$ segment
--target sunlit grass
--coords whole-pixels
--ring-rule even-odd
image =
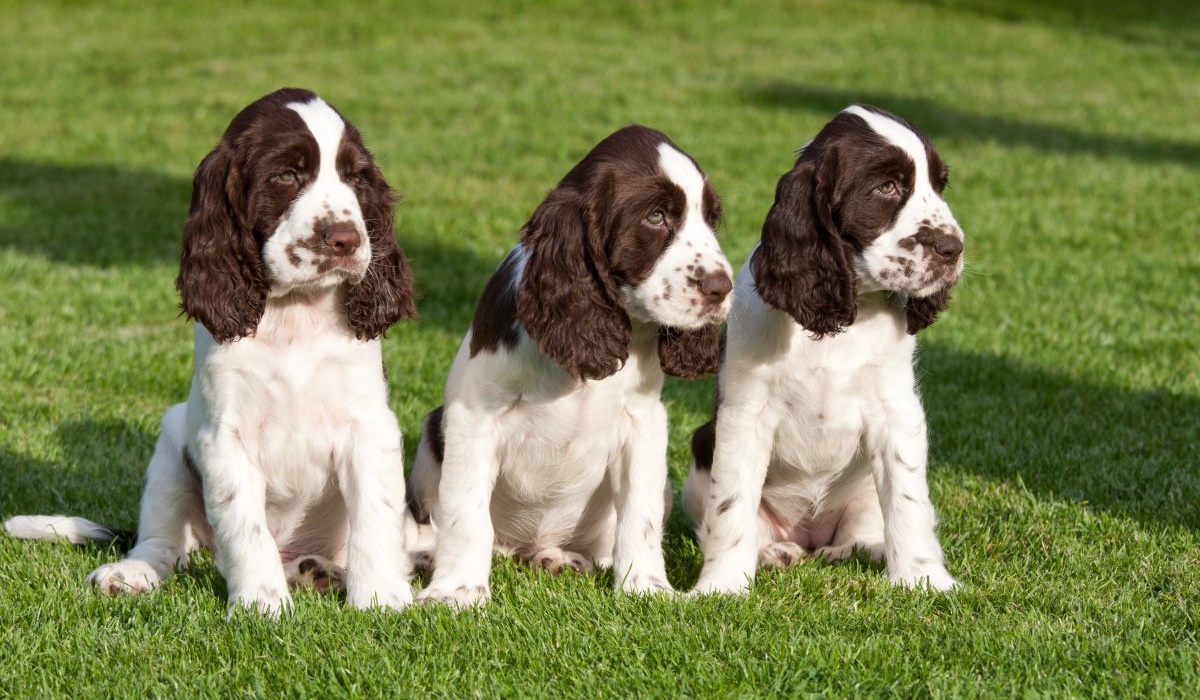
[[[184,397],[191,368],[191,330],[178,316],[173,277],[192,171],[242,105],[284,84],[314,88],[356,122],[392,184],[404,193],[397,230],[417,273],[422,320],[395,328],[384,343],[394,405],[413,449],[423,413],[439,403],[442,380],[485,280],[545,192],[600,138],[631,121],[662,128],[704,167],[724,199],[723,246],[738,265],[755,242],[777,179],[820,126],[849,102],[864,101],[895,111],[926,130],[952,168],[951,205],[967,233],[969,271],[951,308],[923,339],[920,375],[931,427],[931,483],[950,569],[966,586],[949,597],[894,590],[879,569],[861,561],[765,575],[746,599],[644,600],[614,598],[609,576],[549,578],[509,561],[496,563],[491,606],[459,616],[436,608],[383,616],[354,612],[334,598],[301,593],[295,616],[279,624],[224,618],[224,585],[208,558],[142,599],[102,599],[83,588],[83,576],[113,552],[0,539],[0,696],[494,696],[1080,696],[1189,697],[1199,692],[1200,546],[1200,240],[1200,119],[1200,12],[1192,3],[954,0],[919,2],[679,2],[353,3],[268,6],[233,3],[0,3],[0,383],[0,518],[26,512],[70,512],[128,527],[135,523],[142,475],[163,409]],[[669,381],[672,477],[678,487],[687,468],[687,435],[709,412],[713,383]],[[678,511],[667,534],[668,571],[679,589],[693,583],[702,557]]]

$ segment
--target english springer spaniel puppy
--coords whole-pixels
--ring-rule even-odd
[[[944,566],[926,481],[927,442],[925,418],[914,375],[915,334],[934,322],[963,270],[963,234],[942,196],[949,171],[930,142],[908,122],[873,107],[850,106],[822,129],[778,183],[775,201],[764,223],[760,243],[739,274],[719,378],[716,417],[693,434],[694,463],[684,488],[683,505],[695,522],[705,558],[696,592],[746,592],[759,564],[785,567],[807,555],[841,561],[857,547],[886,562],[889,579],[896,584],[945,590],[957,585]]]
[[[716,371],[719,325],[730,307],[731,271],[713,233],[719,217],[719,200],[698,165],[661,133],[642,126],[629,126],[602,140],[548,195],[522,230],[521,239],[487,284],[448,377],[442,406],[428,415],[409,484],[414,514],[438,530],[433,577],[417,598],[461,607],[485,602],[493,547],[553,571],[612,565],[618,589],[630,592],[668,591],[660,536],[670,495],[666,460],[668,415],[659,397],[665,373],[690,377]]]
[[[331,562],[346,569],[346,600],[356,608],[402,608],[412,600],[404,535],[405,490],[401,433],[389,405],[379,337],[396,320],[415,316],[410,270],[393,234],[393,194],[354,126],[317,95],[302,89],[282,89],[255,101],[239,113],[196,171],[177,282],[184,313],[195,321],[195,372],[187,401],[167,410],[147,473],[136,544],[123,560],[99,567],[87,579],[103,593],[140,592],[155,588],[199,546],[210,545],[227,584],[230,611],[242,606],[274,616],[291,607],[287,571],[300,578]],[[5,526],[17,536],[65,535],[76,541],[110,537],[106,528],[80,519],[29,517],[11,519]]]

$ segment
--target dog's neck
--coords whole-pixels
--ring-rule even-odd
[[[290,345],[309,337],[319,337],[323,333],[350,333],[345,306],[346,293],[343,285],[308,291],[293,291],[283,295],[269,297],[262,318],[254,335],[256,340],[273,344]]]

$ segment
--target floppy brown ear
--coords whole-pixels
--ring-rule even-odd
[[[357,338],[369,340],[379,336],[398,320],[415,318],[417,314],[414,299],[413,278],[410,266],[396,240],[394,226],[394,204],[397,198],[377,168],[373,168],[372,180],[359,198],[371,248],[371,260],[363,280],[348,289],[346,303],[349,323]]]
[[[906,305],[907,333],[913,335],[933,324],[937,316],[950,303],[950,289],[946,288],[928,297],[922,298],[909,298]]]
[[[779,180],[773,205],[763,225],[761,241],[751,260],[756,291],[765,302],[785,312],[816,338],[842,331],[855,320],[854,273],[845,246],[835,226],[832,199],[837,167],[836,151],[829,149],[819,159],[803,155],[795,167]]]
[[[222,143],[202,161],[195,173],[189,217],[185,223],[179,274],[176,281],[183,313],[202,324],[219,343],[253,334],[263,313],[268,292],[268,284],[262,267],[260,250],[253,231],[253,223],[248,214],[247,187],[226,146]]]
[[[718,369],[720,353],[719,346],[719,327],[715,325],[708,325],[696,330],[683,330],[662,326],[658,330],[658,348],[660,363],[663,371],[668,375],[687,378],[694,378],[713,373]]]
[[[611,278],[600,232],[593,216],[577,195],[561,188],[551,192],[535,212],[523,231],[522,242],[527,254],[517,301],[518,320],[543,353],[573,376],[580,379],[602,379],[618,371],[627,359],[631,328],[630,321],[618,302],[616,287]]]

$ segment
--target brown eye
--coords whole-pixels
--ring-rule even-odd
[[[654,212],[646,216],[644,221],[653,226],[661,226],[665,221],[665,214],[660,210],[655,210]]]
[[[875,188],[875,191],[885,195],[892,195],[897,191],[897,187],[896,183],[892,181],[888,181]]]
[[[291,185],[296,183],[298,178],[296,171],[292,169],[288,169],[272,174],[271,179],[272,181],[279,184]]]

